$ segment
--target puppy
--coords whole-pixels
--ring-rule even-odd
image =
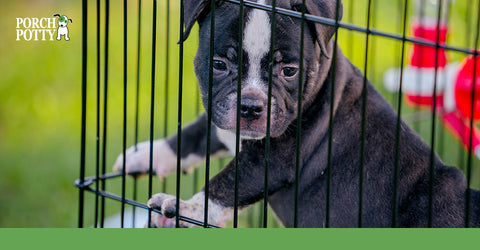
[[[68,22],[69,20],[72,24],[73,21],[66,16],[62,16],[59,14],[55,14],[54,17],[59,17],[58,22],[59,28],[58,26],[57,33],[57,40],[59,41],[61,40],[61,36],[64,36],[64,39],[67,41],[71,40],[70,39],[68,35],[68,27],[67,29]]]
[[[208,124],[205,114],[182,130],[181,168],[185,173],[203,159],[206,149],[206,127],[212,126],[211,154],[219,157],[235,151],[237,84],[238,71],[242,69],[240,124],[241,150],[238,156],[238,206],[244,208],[262,199],[268,191],[268,202],[278,218],[287,227],[294,227],[296,135],[299,80],[303,87],[299,177],[297,227],[324,227],[328,218],[329,227],[358,227],[360,218],[364,227],[429,227],[429,197],[432,197],[432,227],[464,227],[466,223],[466,196],[470,195],[468,227],[480,227],[480,192],[467,189],[464,176],[457,168],[445,166],[437,155],[433,157],[434,171],[430,173],[430,147],[410,128],[401,121],[397,174],[395,168],[397,115],[391,107],[369,83],[366,89],[366,101],[365,126],[362,130],[363,86],[364,78],[359,70],[349,62],[340,49],[334,50],[334,27],[311,22],[306,23],[304,42],[304,78],[299,79],[301,20],[276,14],[271,109],[271,131],[268,183],[268,190],[264,190],[265,143],[267,114],[271,17],[269,12],[246,7],[243,35],[244,65],[238,65],[239,5],[219,2],[216,7],[213,68],[212,117],[213,124]],[[186,38],[195,22],[199,24],[199,45],[195,60],[195,72],[199,82],[204,106],[207,107],[209,68],[210,20],[210,0],[185,0]],[[220,225],[233,218],[235,165],[233,161],[209,181],[208,223]],[[153,168],[161,179],[176,169],[177,140],[175,136],[154,142]],[[175,216],[176,200],[174,196],[161,193],[153,196],[147,203],[150,207],[162,210],[165,217],[157,214],[152,221],[152,226],[163,227],[176,226],[171,217]],[[126,173],[148,173],[149,142],[144,142],[135,150],[131,147],[126,153]],[[179,204],[179,215],[203,221],[205,196],[203,190]],[[336,0],[306,0],[306,13],[332,19],[336,18]],[[302,10],[302,0],[277,0],[277,7],[297,11]],[[120,155],[114,167],[117,171],[124,166]],[[329,126],[330,110],[333,110],[333,127]],[[257,0],[261,4],[271,5],[270,0]],[[329,149],[329,133],[332,133],[331,153]],[[329,193],[329,209],[327,214],[327,189]],[[192,227],[189,223],[181,222],[183,227]],[[364,139],[363,156],[361,146],[362,134]],[[330,154],[331,169],[327,169]],[[433,187],[429,185],[433,175]],[[340,6],[339,18],[343,14]],[[396,223],[392,225],[394,215]]]

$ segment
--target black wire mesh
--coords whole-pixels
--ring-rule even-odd
[[[304,33],[307,22],[319,23],[332,26],[339,31],[334,35],[335,46],[332,67],[336,67],[336,54],[341,32],[348,32],[348,50],[351,59],[356,55],[351,36],[356,32],[365,36],[363,64],[362,123],[359,181],[358,227],[362,227],[362,212],[365,151],[365,129],[367,97],[367,84],[370,75],[374,75],[376,53],[372,53],[372,48],[377,45],[376,37],[401,43],[400,53],[395,53],[400,70],[399,91],[393,98],[392,105],[396,106],[398,117],[396,124],[394,170],[394,192],[392,202],[392,227],[397,227],[397,218],[398,208],[397,199],[399,152],[403,142],[400,139],[402,114],[404,110],[402,87],[406,57],[407,44],[415,44],[435,48],[435,66],[432,110],[430,131],[430,162],[428,227],[433,227],[433,201],[434,161],[437,142],[437,87],[438,77],[442,77],[438,71],[438,52],[441,48],[448,52],[477,57],[480,23],[480,1],[478,1],[473,50],[470,46],[472,39],[471,24],[474,8],[465,8],[465,40],[466,46],[462,47],[441,42],[439,33],[443,8],[449,8],[450,3],[446,0],[439,0],[437,12],[437,32],[435,41],[407,35],[407,24],[412,1],[406,0],[398,0],[398,26],[401,34],[393,33],[375,28],[378,1],[368,0],[365,27],[353,23],[355,13],[353,5],[360,4],[355,1],[343,2],[350,5],[347,21],[339,21],[340,0],[337,0],[336,19],[331,19],[307,14],[304,1],[302,10],[296,11],[278,8],[275,0],[269,5],[243,0],[226,0],[222,1],[239,5],[239,32],[238,63],[243,66],[243,28],[245,8],[253,8],[268,12],[272,21],[271,26],[266,136],[265,140],[264,193],[263,201],[258,211],[250,210],[249,226],[268,227],[272,218],[268,211],[268,178],[270,146],[270,123],[275,36],[276,16],[281,15],[301,20],[301,35],[299,84],[295,157],[295,201],[292,207],[294,211],[293,226],[297,228],[299,166],[302,159],[300,148],[302,128],[301,80],[304,73],[303,56]],[[132,179],[132,198],[127,198],[126,190],[128,179],[124,165],[121,173],[107,173],[107,131],[109,91],[110,12],[110,0],[104,0],[104,28],[103,101],[101,97],[101,11],[102,5],[100,0],[96,0],[96,90],[95,177],[86,177],[87,165],[87,84],[89,30],[88,29],[88,0],[82,0],[83,17],[82,64],[82,116],[80,178],[74,183],[79,189],[79,227],[85,227],[85,191],[95,193],[93,227],[105,227],[106,199],[120,201],[120,227],[125,227],[126,204],[133,206],[132,227],[137,219],[135,209],[140,208],[148,211],[147,223],[150,227],[152,212],[161,213],[161,211],[147,207],[144,197],[138,197],[138,183],[136,174]],[[205,189],[204,218],[200,221],[180,216],[181,177],[182,133],[184,110],[184,77],[185,60],[190,60],[191,55],[185,55],[183,0],[176,7],[179,11],[178,68],[178,79],[171,79],[171,48],[169,39],[172,35],[170,29],[170,1],[166,0],[161,3],[166,10],[164,14],[166,25],[163,30],[165,35],[162,73],[164,77],[163,100],[163,137],[167,136],[169,130],[167,120],[172,119],[169,110],[171,95],[169,83],[173,81],[178,83],[177,94],[177,161],[175,186],[176,202],[176,224],[178,228],[180,220],[202,227],[218,227],[209,224],[208,217],[209,184],[211,167],[214,163],[211,159],[211,126],[206,126],[206,143],[205,168],[203,173]],[[147,198],[151,197],[155,189],[164,193],[167,189],[167,179],[161,182],[162,188],[156,187],[153,178],[153,144],[155,136],[156,98],[158,70],[157,48],[158,42],[157,37],[157,0],[152,0],[151,46],[147,48],[151,53],[150,74],[150,100],[148,138],[150,142],[149,171]],[[126,153],[129,136],[129,90],[129,61],[129,24],[127,20],[132,3],[123,0],[123,99],[122,132],[111,136],[121,135],[122,140],[123,162],[126,163]],[[142,106],[141,83],[142,63],[145,59],[141,57],[143,45],[142,1],[138,0],[137,25],[137,47],[136,82],[134,109],[134,145],[138,144],[142,127],[141,115],[146,106]],[[208,125],[212,120],[212,103],[215,15],[216,0],[211,0],[211,6],[208,96],[206,111]],[[330,105],[327,167],[326,212],[325,227],[330,227],[330,185],[332,144],[333,140],[333,105]],[[467,150],[467,165],[465,169],[468,189],[473,186],[472,176],[476,170],[472,149],[473,145],[473,129],[470,129]],[[239,157],[234,157],[235,166],[233,227],[239,227],[238,186]],[[113,180],[121,178],[120,188],[121,196],[106,191],[107,180]],[[469,226],[471,192],[466,191],[465,227]],[[236,129],[235,156],[240,154],[240,132]],[[239,126],[241,91],[237,91],[237,129]],[[200,172],[196,170],[193,181],[193,192],[196,192]],[[475,101],[475,85],[476,73],[474,70],[471,99]],[[423,20],[424,1],[420,0],[420,20]],[[195,110],[197,116],[199,109],[198,86],[197,88]],[[464,165],[464,157],[461,151],[458,162],[459,167]],[[240,69],[237,89],[241,90],[242,71]],[[475,128],[474,119],[469,119],[469,128]],[[253,222],[255,213],[259,221],[258,226]],[[474,105],[472,100],[470,112],[473,118]],[[467,6],[474,6],[475,0],[469,0]],[[332,100],[336,89],[332,87],[330,95]],[[329,78],[335,83],[335,73]],[[442,132],[440,142],[444,141]],[[474,69],[478,61],[474,60]],[[443,142],[439,146],[443,150]],[[101,110],[103,102],[103,117]]]

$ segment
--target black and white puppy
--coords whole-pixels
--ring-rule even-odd
[[[398,174],[394,172],[397,116],[392,108],[371,85],[366,86],[366,130],[362,131],[363,75],[346,58],[339,48],[335,54],[332,36],[336,30],[331,26],[308,22],[305,30],[304,55],[305,74],[299,79],[301,21],[278,14],[276,18],[272,94],[270,162],[268,172],[268,186],[269,204],[285,227],[294,226],[296,125],[299,81],[303,84],[302,130],[300,150],[301,158],[299,173],[298,227],[324,227],[326,220],[327,189],[329,190],[329,227],[358,227],[360,204],[362,227],[391,227],[394,215],[397,227],[427,227],[429,219],[430,171],[430,147],[405,123],[401,122]],[[236,108],[238,72],[242,70],[240,133],[242,141],[239,155],[238,184],[238,205],[243,209],[264,197],[264,167],[270,44],[271,38],[271,16],[268,12],[251,8],[245,8],[243,39],[244,65],[238,65],[237,53],[238,49],[239,5],[221,2],[216,5],[215,23],[212,124],[207,124],[205,114],[182,130],[181,168],[185,172],[204,159],[206,144],[206,127],[212,126],[212,154],[218,156],[227,155],[235,150]],[[467,216],[464,211],[469,211],[469,227],[480,227],[480,192],[467,189],[464,175],[457,168],[445,166],[435,155],[432,194],[432,226],[437,227],[464,227]],[[185,0],[186,38],[195,22],[199,22],[199,45],[195,60],[195,72],[199,81],[204,105],[207,101],[209,66],[210,22],[210,0]],[[209,182],[209,223],[220,225],[233,218],[235,164],[231,162]],[[176,169],[176,136],[154,142],[154,169],[161,179]],[[138,145],[138,152],[131,148],[127,151],[126,172],[131,173],[148,173],[149,141]],[[204,190],[185,201],[181,201],[179,214],[203,221]],[[336,0],[307,0],[305,8],[309,14],[336,19]],[[156,194],[147,202],[150,207],[160,209],[170,218],[175,215],[175,197],[167,194]],[[330,181],[327,187],[327,169],[330,111],[332,107],[333,117]],[[302,10],[302,0],[277,0],[277,7],[292,10]],[[165,227],[174,226],[173,220],[157,215],[152,222],[152,226]],[[121,169],[123,164],[121,155],[113,168]],[[365,140],[363,159],[361,153],[362,132]],[[469,210],[465,208],[467,192],[470,196]],[[258,3],[272,5],[270,0],[258,0]],[[332,67],[332,58],[336,55],[336,67]],[[361,158],[365,164],[361,174]],[[193,227],[183,221],[181,226]],[[364,184],[360,187],[360,175]],[[397,206],[395,216],[393,204]]]

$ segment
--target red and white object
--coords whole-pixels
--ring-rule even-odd
[[[480,58],[468,57],[460,63],[448,63],[447,55],[443,49],[424,45],[414,44],[407,63],[403,70],[402,90],[406,103],[416,108],[422,107],[432,110],[435,99],[438,117],[443,125],[462,146],[468,151],[471,144],[474,155],[480,160],[480,131],[476,126],[470,127],[471,120],[480,121]],[[424,8],[424,17],[413,22],[411,26],[411,30],[414,37],[428,40],[442,44],[446,41],[448,30],[445,20],[446,15],[444,11],[439,26],[435,18],[438,0],[416,0],[417,9]],[[400,68],[393,68],[386,71],[384,75],[384,87],[391,92],[398,92],[400,88]],[[472,90],[474,91],[474,97],[472,101]],[[472,102],[474,109],[472,113]]]
[[[472,119],[475,121],[480,121],[480,56],[475,59],[472,55],[463,60],[459,71],[456,77],[455,84],[455,97],[456,105],[458,109],[462,116],[468,119]],[[472,88],[474,91],[474,99],[472,100]],[[472,114],[472,102],[473,100],[473,113],[473,117]]]
[[[445,92],[449,92],[449,98],[453,97],[447,89],[455,77],[457,69],[457,64],[447,64],[447,57],[445,51],[442,49],[430,46],[414,44],[410,54],[407,65],[403,68],[402,87],[402,91],[405,95],[407,103],[415,107],[432,107],[434,98],[434,92],[436,92],[437,101],[442,101]],[[425,23],[416,21],[412,23],[411,29],[414,37],[428,40],[434,42],[438,41],[440,44],[445,43],[447,35],[447,28],[446,24],[440,25],[439,31],[435,22],[427,22]],[[400,88],[400,78],[401,68],[391,68],[386,71],[384,75],[384,85],[387,90],[391,92],[398,92]],[[450,109],[454,108],[451,103],[446,102]],[[434,75],[437,74],[436,81]]]

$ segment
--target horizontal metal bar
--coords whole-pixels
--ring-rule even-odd
[[[474,55],[475,54],[474,50],[466,48],[461,48],[448,45],[444,44],[438,44],[432,41],[422,38],[404,37],[400,34],[389,33],[385,31],[381,31],[374,28],[370,28],[368,29],[362,26],[356,25],[350,23],[342,22],[338,22],[338,27],[350,30],[391,39],[408,42],[431,47],[436,47],[450,51],[458,52],[470,55]],[[335,20],[323,17],[321,17],[309,14],[305,14],[305,20],[323,24],[327,25],[336,26]],[[280,8],[276,7],[274,12],[284,15],[300,19],[302,18],[302,13],[297,11]],[[248,7],[259,9],[271,12],[274,10],[271,6],[260,4],[253,2],[245,0],[244,5]],[[236,4],[240,4],[240,0],[224,0],[222,1]]]
[[[84,190],[97,194],[97,193],[101,196],[114,200],[121,202],[123,201],[126,204],[141,208],[147,210],[149,209],[147,205],[134,200],[128,199],[127,198],[123,199],[119,196],[102,190],[97,190],[93,188],[88,187],[84,187]],[[179,216],[179,220],[196,225],[202,227],[204,226],[204,223],[187,217],[181,216]],[[220,228],[220,227],[213,225],[208,224],[206,228]],[[155,209],[151,209],[151,211],[161,214],[163,213],[159,210]],[[118,177],[122,176],[121,174],[119,176],[115,176],[113,177]]]

